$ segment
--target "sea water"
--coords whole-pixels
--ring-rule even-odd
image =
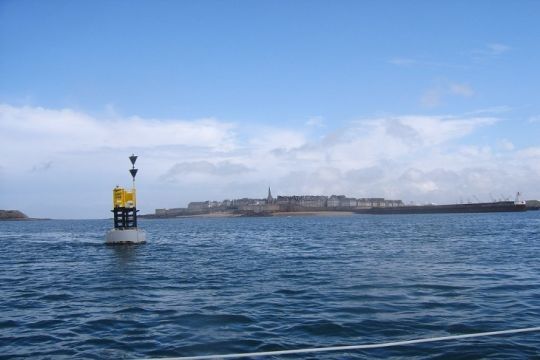
[[[139,220],[148,235],[147,244],[132,246],[106,246],[103,235],[112,226],[109,220],[85,220],[0,222],[0,358],[132,358],[201,355],[374,343],[540,326],[540,212],[492,214],[459,214],[326,217],[188,218],[165,220]],[[538,358],[540,353],[540,333],[526,333],[511,335],[403,346],[393,348],[287,356],[282,358],[341,359],[403,358],[412,359],[513,359]]]

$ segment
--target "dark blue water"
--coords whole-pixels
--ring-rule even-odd
[[[59,358],[134,358],[218,354],[381,342],[540,326],[540,211],[515,214],[484,214],[262,218],[149,220],[140,222],[149,234],[149,243],[137,246],[105,246],[102,241],[111,221],[62,221],[0,222],[0,357]],[[385,349],[283,357],[322,359],[408,358],[426,359],[515,359],[540,358],[540,333],[443,342]]]

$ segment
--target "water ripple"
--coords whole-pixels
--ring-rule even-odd
[[[64,221],[0,222],[0,357],[101,359],[176,356],[289,349],[294,348],[380,342],[537,326],[540,321],[540,240],[538,228],[540,211],[520,214],[500,214],[322,217],[142,220],[151,240],[144,246],[107,247],[103,245],[103,235],[110,225],[109,221]],[[516,359],[535,358],[539,355],[540,334],[520,334],[512,336],[362,351],[295,356],[289,358],[316,359],[369,359],[373,358],[418,359]]]

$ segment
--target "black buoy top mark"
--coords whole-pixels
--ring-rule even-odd
[[[129,158],[133,166],[134,166],[135,163],[138,157],[139,156],[135,156],[133,153]]]
[[[129,157],[129,158],[132,164],[132,169],[129,170],[133,178],[133,182],[135,179],[135,177],[137,173],[138,169],[137,170],[134,166],[136,161],[138,157],[133,154]]]

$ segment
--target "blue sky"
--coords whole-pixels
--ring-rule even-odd
[[[89,166],[113,172],[131,152],[138,151],[153,174],[141,175],[141,186],[147,185],[146,212],[156,207],[184,206],[188,201],[243,196],[263,196],[267,185],[272,185],[277,193],[335,193],[396,197],[409,201],[451,202],[463,197],[510,194],[521,189],[529,198],[538,197],[539,164],[540,106],[540,50],[539,1],[409,1],[46,1],[1,1],[0,6],[0,130],[2,158],[0,162],[0,208],[20,208],[31,215],[61,217],[98,217],[108,205],[106,176],[90,184]],[[54,211],[32,204],[30,186],[36,192],[47,190],[55,204]],[[88,189],[87,209],[71,210],[69,199],[81,188]],[[453,176],[464,177],[477,174],[456,193],[448,180]],[[115,142],[111,129],[124,129],[129,139]],[[351,181],[353,174],[372,174],[366,183]],[[402,146],[393,150],[385,142],[389,133]],[[171,131],[185,131],[192,136],[169,136]],[[113,173],[109,182],[122,182],[122,176]],[[12,152],[21,146],[20,159]],[[399,185],[411,181],[409,188]]]

